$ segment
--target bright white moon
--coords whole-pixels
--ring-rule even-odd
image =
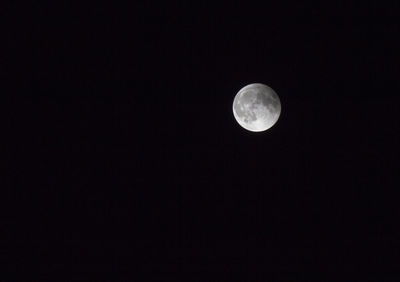
[[[279,97],[274,90],[266,85],[259,83],[253,83],[242,88],[236,95],[233,102],[233,113],[236,120],[242,127],[250,131],[257,132],[264,131],[272,127],[277,121],[281,112],[281,105]]]

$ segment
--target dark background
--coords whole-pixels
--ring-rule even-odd
[[[51,6],[14,7],[22,13],[20,18],[12,18],[9,48],[22,47],[16,56],[3,64],[18,90],[10,91],[7,100],[12,104],[6,117],[6,163],[3,168],[7,175],[5,200],[11,205],[3,215],[5,256],[2,264],[11,273],[38,273],[45,276],[62,272],[80,276],[96,274],[110,278],[131,273],[148,275],[166,281],[221,281],[225,278],[239,278],[243,281],[281,281],[319,274],[326,278],[341,273],[365,274],[370,280],[395,277],[400,265],[398,168],[399,148],[399,4],[346,3],[259,5],[200,3],[153,3],[129,5],[70,4],[57,1]],[[233,98],[240,88],[252,82],[266,83],[279,94],[282,105],[281,117],[275,126],[263,133],[248,132],[237,124],[232,113]]]

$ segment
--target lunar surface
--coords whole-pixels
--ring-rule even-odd
[[[250,131],[257,132],[264,131],[272,127],[277,121],[281,112],[281,105],[279,97],[272,88],[260,83],[253,83],[242,88],[235,96],[233,104],[233,114],[238,123],[244,128]]]

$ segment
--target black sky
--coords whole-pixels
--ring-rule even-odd
[[[362,273],[374,278],[390,277],[400,268],[398,167],[399,147],[399,4],[322,4],[260,5],[172,3],[160,5],[155,3],[128,5],[74,5],[57,2],[51,7],[30,7],[34,15],[29,28],[20,36],[29,50],[12,73],[23,89],[9,99],[15,107],[8,119],[15,153],[6,154],[17,165],[7,169],[9,197],[16,203],[5,220],[8,240],[17,242],[15,249],[9,247],[17,262],[6,263],[10,272],[28,271],[50,274],[66,271],[78,276],[96,274],[112,277],[134,272],[157,277],[166,281],[220,281],[228,277],[240,277],[241,281],[283,281],[284,277],[298,279],[314,274]],[[266,83],[276,91],[282,102],[282,115],[274,127],[262,134],[245,131],[235,121],[232,112],[233,97],[241,87],[254,82]]]

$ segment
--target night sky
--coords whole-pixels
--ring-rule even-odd
[[[11,71],[22,90],[8,97],[13,106],[7,119],[11,146],[17,150],[6,154],[13,165],[6,165],[8,198],[14,202],[5,217],[7,251],[13,259],[5,261],[9,272],[49,275],[65,272],[75,277],[95,275],[111,278],[137,273],[165,281],[223,281],[238,277],[240,281],[306,281],[312,273],[327,277],[348,273],[363,274],[376,281],[389,281],[400,268],[399,152],[400,70],[399,4],[378,5],[367,2],[359,5],[334,3],[328,4],[246,5],[187,2],[159,4],[153,3],[129,5],[71,5],[56,1],[51,7],[31,6],[34,18],[20,36],[29,50]],[[281,117],[271,129],[260,133],[246,131],[235,121],[232,111],[233,98],[243,86],[256,82],[267,84],[278,93],[282,106]]]

